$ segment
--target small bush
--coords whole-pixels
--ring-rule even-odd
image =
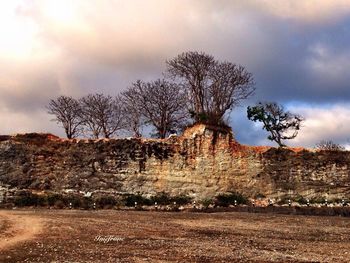
[[[321,204],[325,203],[326,198],[322,197],[315,197],[311,199],[310,202],[310,203],[317,204]],[[329,200],[328,201],[329,203]]]
[[[307,199],[306,199],[302,196],[300,195],[294,198],[295,203],[296,202],[302,205],[308,204],[307,203]]]
[[[171,196],[168,194],[164,192],[161,192],[156,195],[151,197],[150,199],[153,205],[156,201],[158,205],[169,205],[174,203],[175,201],[177,205],[183,205],[187,204],[191,202],[192,198],[188,196],[183,194],[176,196]]]
[[[248,203],[248,199],[241,194],[236,192],[229,192],[231,193],[220,194],[215,197],[215,205],[218,206],[228,207],[230,205],[234,205],[236,200],[237,204],[246,204]]]
[[[331,140],[323,140],[316,144],[315,148],[318,150],[322,151],[339,152],[345,151],[346,149],[345,147],[339,144],[334,142]]]
[[[46,196],[42,195],[37,195],[37,206],[47,206],[47,196],[45,195]]]
[[[169,195],[170,194],[168,194],[164,192],[159,192],[161,193],[158,193],[154,196],[153,196],[150,198],[153,205],[156,201],[158,205],[166,205],[170,204],[172,200],[171,199]]]
[[[81,204],[81,208],[85,209],[86,210],[90,209],[90,207],[91,209],[93,205],[93,201],[91,197],[84,197],[80,200],[82,200]]]
[[[57,201],[62,201],[62,202],[64,201],[64,197],[60,194],[55,193],[51,193],[47,195],[47,202],[49,206],[55,206],[55,205]]]
[[[22,191],[24,192],[19,192],[15,198],[14,197],[14,202],[15,206],[19,206],[19,207],[35,205],[36,203],[36,198],[34,198],[30,192],[26,192]]]
[[[18,195],[14,198],[14,202],[15,206],[21,207],[28,206],[42,206],[46,205],[47,201],[46,197],[41,195],[33,194],[32,192],[28,191],[22,191],[17,194]]]
[[[202,200],[201,199],[201,203],[204,207],[206,210],[213,202],[214,201],[210,198],[206,198]]]
[[[185,205],[191,203],[192,199],[192,198],[186,195],[182,194],[181,195],[172,197],[171,200],[172,204],[174,202],[176,202],[176,204],[181,205]]]
[[[64,198],[64,202],[68,207],[70,203],[72,204],[72,208],[77,208],[82,207],[83,201],[83,197],[78,195],[72,194],[68,195],[68,196]]]
[[[279,205],[283,205],[288,204],[289,200],[292,200],[290,197],[286,196],[282,197],[277,201],[278,206]]]
[[[94,201],[96,203],[97,207],[102,208],[111,208],[118,204],[118,200],[113,196],[99,196],[101,197],[97,197]]]
[[[139,194],[129,194],[123,198],[123,200],[125,203],[125,205],[130,207],[135,206],[135,203],[136,201],[138,206],[145,205],[152,205],[152,201],[150,199],[146,198]]]

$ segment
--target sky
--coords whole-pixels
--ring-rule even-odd
[[[61,95],[69,95],[77,98],[95,92],[116,95],[138,79],[147,81],[161,77],[165,69],[165,61],[185,51],[201,51],[212,55],[219,60],[224,60],[242,65],[253,74],[256,85],[256,91],[254,96],[232,111],[229,121],[238,142],[251,145],[274,145],[267,139],[267,133],[261,129],[261,125],[247,120],[246,107],[260,101],[276,101],[292,112],[304,116],[305,121],[298,137],[286,143],[291,146],[312,147],[321,140],[331,140],[350,148],[350,40],[350,0],[223,0],[219,1],[197,0],[0,0],[0,134],[11,134],[29,132],[48,132],[64,137],[64,131],[49,116],[45,107],[51,99]]]

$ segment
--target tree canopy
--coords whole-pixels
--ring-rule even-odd
[[[174,58],[167,61],[167,74],[182,84],[188,94],[189,102],[189,111],[196,122],[201,122],[219,125],[224,123],[224,115],[229,112],[243,100],[247,99],[253,94],[255,89],[252,74],[247,71],[243,66],[237,65],[230,62],[224,62],[215,60],[213,56],[200,52],[187,52],[181,54]]]
[[[71,97],[67,96],[59,96],[58,98],[50,100],[50,101],[47,107],[49,114],[54,115],[55,118],[53,120],[62,125],[65,131],[67,138],[71,139],[77,137],[81,133],[82,121],[80,117],[81,115],[81,108],[79,102],[75,99]]]
[[[134,108],[138,108],[136,111],[140,112],[144,118],[145,122],[154,126],[156,130],[156,135],[161,138],[165,138],[166,135],[176,131],[183,126],[187,119],[186,105],[187,103],[186,97],[182,89],[174,83],[169,82],[163,79],[159,79],[151,82],[144,82],[140,80],[132,84],[132,85],[123,96],[132,94],[134,104]]]
[[[268,102],[264,103],[260,102],[256,105],[247,107],[247,116],[249,120],[261,122],[263,123],[263,128],[271,134],[268,137],[269,140],[274,141],[281,147],[287,146],[282,142],[285,140],[292,139],[296,137],[301,126],[303,119],[300,115],[294,114],[284,110],[283,106],[278,104],[274,102]]]
[[[109,138],[119,130],[123,129],[125,125],[125,120],[123,117],[122,104],[120,96],[115,97],[107,96],[97,93],[95,94],[90,94],[80,99],[81,111],[81,119],[87,130],[92,133],[95,138],[100,138],[98,137],[102,134],[105,138]]]
[[[78,100],[63,96],[50,102],[49,113],[54,115],[56,120],[63,124],[68,138],[73,138],[82,132],[90,135],[94,138],[104,137],[109,138],[120,130],[126,130],[133,133],[134,137],[140,137],[143,126],[153,126],[155,133],[158,137],[163,138],[172,133],[183,129],[189,122],[191,116],[195,123],[205,123],[215,125],[226,125],[225,120],[231,110],[253,94],[255,89],[252,75],[242,66],[225,61],[216,60],[213,56],[200,52],[185,52],[170,60],[166,61],[167,67],[165,78],[152,81],[139,80],[131,84],[129,88],[113,97],[99,93],[86,95]]]

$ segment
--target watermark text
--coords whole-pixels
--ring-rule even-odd
[[[99,235],[95,237],[94,240],[96,242],[104,243],[105,244],[113,242],[120,242],[124,241],[124,238],[112,235],[101,236]]]

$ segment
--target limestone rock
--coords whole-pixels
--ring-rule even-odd
[[[197,199],[213,196],[220,192],[237,191],[251,197],[261,194],[271,198],[291,194],[299,194],[310,197],[329,194],[329,198],[341,198],[350,195],[350,152],[316,152],[303,149],[278,149],[270,147],[257,147],[241,145],[235,141],[231,130],[201,125],[197,125],[186,130],[183,136],[173,136],[162,140],[133,138],[129,139],[89,140],[77,139],[71,140],[61,139],[55,136],[46,134],[30,134],[11,136],[0,136],[0,184],[6,184],[13,188],[25,189],[62,191],[66,189],[74,189],[78,191],[91,192],[98,190],[125,193],[153,194],[163,191],[176,195],[183,193],[191,195]]]

